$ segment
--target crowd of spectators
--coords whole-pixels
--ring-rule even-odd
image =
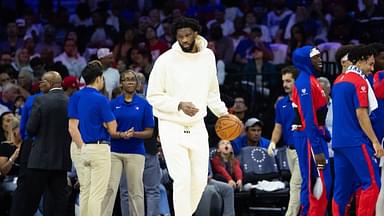
[[[145,95],[146,86],[153,64],[159,56],[171,47],[175,40],[173,36],[172,23],[177,17],[186,16],[196,18],[203,27],[202,34],[209,41],[208,45],[216,55],[218,77],[223,99],[232,112],[241,117],[244,122],[250,117],[257,117],[263,121],[258,126],[257,143],[261,138],[261,128],[265,137],[269,137],[273,124],[273,108],[276,98],[283,93],[280,78],[280,68],[291,64],[291,54],[295,49],[309,44],[318,46],[325,53],[323,61],[330,63],[334,61],[333,47],[349,44],[384,42],[384,0],[273,0],[269,1],[263,0],[215,0],[183,0],[91,1],[79,1],[76,7],[70,8],[54,4],[52,0],[41,0],[39,5],[28,5],[28,1],[18,1],[11,7],[4,3],[0,8],[0,113],[9,112],[17,118],[20,114],[20,110],[29,96],[39,92],[39,82],[43,74],[48,71],[58,71],[64,80],[63,86],[69,97],[80,85],[81,73],[89,61],[99,59],[105,71],[107,97],[112,98],[119,94],[119,74],[128,69],[137,72],[141,89],[140,93]],[[6,126],[2,119],[0,142],[9,140],[7,133],[19,125]],[[323,67],[323,75],[333,80],[327,66]],[[218,139],[210,138],[211,147],[216,146]],[[207,122],[215,122],[208,115]],[[208,130],[212,133],[214,128],[208,126]],[[234,145],[234,150],[241,146]]]

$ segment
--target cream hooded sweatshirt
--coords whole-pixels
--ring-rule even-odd
[[[199,51],[195,53],[183,52],[178,42],[174,43],[171,49],[162,54],[156,61],[150,75],[147,92],[147,98],[149,102],[153,107],[154,115],[161,120],[165,120],[175,122],[186,126],[190,126],[197,122],[203,120],[207,113],[207,105],[217,117],[228,113],[225,104],[221,101],[217,76],[215,56],[211,50],[207,48],[207,42],[203,37],[198,36],[195,41]],[[192,102],[200,111],[192,117],[188,116],[181,110],[178,111],[178,106],[180,102]]]

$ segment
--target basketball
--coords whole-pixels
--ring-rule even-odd
[[[215,131],[219,138],[230,141],[236,139],[243,131],[243,124],[237,116],[230,114],[229,115],[221,116],[217,121],[215,125]]]

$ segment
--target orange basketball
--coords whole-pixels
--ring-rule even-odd
[[[229,115],[221,116],[217,121],[215,125],[215,131],[219,138],[230,141],[236,139],[243,131],[243,123],[239,120],[237,116],[230,114]]]

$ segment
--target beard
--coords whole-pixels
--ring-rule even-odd
[[[186,47],[182,46],[182,45],[179,41],[179,44],[183,52],[187,52],[188,53],[192,52],[193,48],[195,44],[195,40],[193,40],[190,46]]]

